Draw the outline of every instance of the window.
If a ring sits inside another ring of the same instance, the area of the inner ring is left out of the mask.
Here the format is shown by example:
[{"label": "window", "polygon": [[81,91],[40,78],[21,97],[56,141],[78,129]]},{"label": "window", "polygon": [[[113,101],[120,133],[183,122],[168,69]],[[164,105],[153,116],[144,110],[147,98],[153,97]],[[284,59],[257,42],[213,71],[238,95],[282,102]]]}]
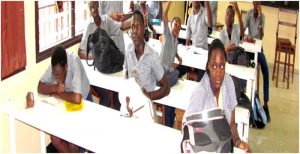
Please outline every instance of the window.
[{"label": "window", "polygon": [[54,46],[60,44],[67,48],[75,44],[80,42],[82,35],[82,33],[86,26],[89,15],[87,3],[86,1],[39,1],[35,3],[36,19],[36,62],[39,62],[51,56],[52,51]]}]

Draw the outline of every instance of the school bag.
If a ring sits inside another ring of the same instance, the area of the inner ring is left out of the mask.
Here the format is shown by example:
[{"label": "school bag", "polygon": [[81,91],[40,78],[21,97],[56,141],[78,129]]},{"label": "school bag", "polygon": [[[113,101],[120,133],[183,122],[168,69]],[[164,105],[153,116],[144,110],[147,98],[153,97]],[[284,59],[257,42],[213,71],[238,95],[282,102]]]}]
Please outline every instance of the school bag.
[{"label": "school bag", "polygon": [[188,115],[184,120],[182,126],[182,130],[183,138],[181,144],[181,152],[184,153],[208,152],[225,152],[227,153],[232,152],[232,148],[230,127],[224,115],[224,111],[219,108],[214,108],[206,110],[201,112]]},{"label": "school bag", "polygon": [[87,45],[87,56],[89,53],[91,49],[93,54],[94,59],[92,64],[89,64],[87,59],[87,64],[90,66],[94,66],[94,70],[96,67],[98,71],[108,74],[118,72],[122,70],[123,70],[124,59],[124,55],[118,48],[115,44],[113,40],[109,37],[105,30],[104,30],[99,27],[95,31],[95,32],[90,35],[89,34]]},{"label": "school bag", "polygon": [[245,52],[244,48],[240,47],[236,47],[236,50],[232,52],[227,53],[227,61],[231,64],[241,65],[244,66],[248,67],[252,67],[254,68],[255,63],[251,63],[250,57],[249,56],[247,52]]},{"label": "school bag", "polygon": [[256,127],[254,128],[264,128],[267,123],[267,117],[265,112],[261,105],[258,93],[256,91],[254,101],[253,113],[253,117],[255,122]]}]

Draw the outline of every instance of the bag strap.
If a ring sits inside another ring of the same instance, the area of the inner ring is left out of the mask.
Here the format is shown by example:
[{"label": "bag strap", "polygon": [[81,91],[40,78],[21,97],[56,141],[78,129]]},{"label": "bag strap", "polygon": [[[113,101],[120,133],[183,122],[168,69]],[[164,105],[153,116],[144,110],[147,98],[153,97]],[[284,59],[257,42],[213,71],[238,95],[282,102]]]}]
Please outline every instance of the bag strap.
[{"label": "bag strap", "polygon": [[89,45],[91,36],[93,35],[93,33],[89,35],[88,37],[87,44],[86,50],[87,49],[86,53],[87,51],[86,60],[88,66],[93,66],[94,64],[94,59],[91,65],[90,63],[89,65],[88,61],[88,57],[90,50],[90,46]]},{"label": "bag strap", "polygon": [[214,110],[207,112],[203,112],[198,114],[194,114],[186,117],[186,120],[189,121],[193,120],[197,120],[205,118],[205,119],[214,118],[220,116],[224,116],[224,112],[220,109],[216,110]]}]

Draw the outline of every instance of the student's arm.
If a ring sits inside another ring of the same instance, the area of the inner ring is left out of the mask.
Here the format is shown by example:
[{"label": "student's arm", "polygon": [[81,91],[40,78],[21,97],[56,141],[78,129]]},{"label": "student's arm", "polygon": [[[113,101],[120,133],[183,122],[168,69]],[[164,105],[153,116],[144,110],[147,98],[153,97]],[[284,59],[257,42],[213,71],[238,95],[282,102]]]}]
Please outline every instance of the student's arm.
[{"label": "student's arm", "polygon": [[261,39],[261,41],[264,35],[264,26],[265,20],[264,22],[265,18],[265,17],[262,13],[261,5],[258,5],[258,11],[259,15],[257,16],[261,17],[260,20],[258,29],[260,34],[260,38],[258,39]]},{"label": "student's arm", "polygon": [[165,8],[163,13],[163,17],[164,27],[166,28],[167,25],[168,27],[168,13],[171,3],[171,1],[168,1]]},{"label": "student's arm", "polygon": [[241,140],[238,134],[237,127],[236,129],[235,116],[235,110],[233,110],[231,114],[230,127],[231,132],[234,146],[241,149],[246,151],[247,152],[251,152],[251,150],[248,144],[242,141]]},{"label": "student's arm", "polygon": [[130,27],[131,29],[131,18],[128,19],[123,22],[121,22],[121,28],[119,28],[123,31],[128,30]]},{"label": "student's arm", "polygon": [[177,54],[179,53],[176,53],[176,57],[179,63],[180,66],[182,63],[182,58]]},{"label": "student's arm", "polygon": [[[88,24],[83,34],[80,44],[78,51],[78,55],[80,58],[81,59],[87,59],[87,51],[86,53],[87,48],[88,38],[91,33],[92,33],[92,29],[90,25],[91,24]],[[93,55],[91,54],[88,55],[88,60],[92,60],[93,59]]]},{"label": "student's arm", "polygon": [[[80,59],[86,59],[87,57],[87,53],[81,49],[79,47],[78,53],[78,57],[79,55]],[[91,54],[88,55],[88,60],[92,60],[93,59],[93,55]]]},{"label": "student's arm", "polygon": [[237,2],[231,2],[236,13],[238,17],[240,29],[240,37],[243,38],[244,36],[244,27],[241,15],[239,9]]},{"label": "student's arm", "polygon": [[123,18],[123,13],[121,12],[112,12],[109,16],[115,21],[119,21],[117,22],[121,21],[122,16]]},{"label": "student's arm", "polygon": [[151,92],[147,92],[144,88],[143,91],[143,93],[147,95],[146,96],[152,100],[155,100],[160,99],[166,96],[170,93],[170,88],[167,81],[166,75],[165,72],[161,80],[159,81],[160,87],[159,89]]},{"label": "student's arm", "polygon": [[58,96],[58,97],[69,102],[77,104],[80,104],[82,97],[83,96],[79,93],[69,92],[64,92],[56,95]]},{"label": "student's arm", "polygon": [[190,24],[191,21],[189,20],[192,20],[190,15],[187,22],[186,37],[186,46],[188,46],[192,45],[191,38],[192,33],[191,28],[191,22]]},{"label": "student's arm", "polygon": [[208,23],[207,23],[209,28],[212,28],[212,15],[210,6],[209,1],[205,1],[205,5],[207,12],[207,19]]},{"label": "student's arm", "polygon": [[236,47],[235,43],[231,42],[225,47],[225,52],[227,53],[228,52],[235,51]]},{"label": "student's arm", "polygon": [[64,86],[65,88],[64,84],[47,84],[40,81],[39,80],[38,89],[38,93],[42,94],[47,95],[58,93],[62,93],[64,90]]}]

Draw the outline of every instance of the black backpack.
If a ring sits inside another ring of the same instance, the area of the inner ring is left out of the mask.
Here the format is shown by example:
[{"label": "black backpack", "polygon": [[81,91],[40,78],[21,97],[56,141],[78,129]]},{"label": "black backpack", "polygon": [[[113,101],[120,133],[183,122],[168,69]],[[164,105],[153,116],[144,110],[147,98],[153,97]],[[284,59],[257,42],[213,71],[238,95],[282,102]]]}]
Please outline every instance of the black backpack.
[{"label": "black backpack", "polygon": [[244,48],[240,47],[236,47],[236,50],[234,52],[230,53],[227,54],[227,61],[231,64],[241,65],[243,66],[250,67],[250,66],[254,68],[255,63],[251,63],[250,57],[249,56],[247,52],[245,52]]},{"label": "black backpack", "polygon": [[234,76],[231,76],[233,80],[235,87],[236,94],[238,105],[238,106],[249,110],[250,115],[249,122],[249,126],[253,127],[254,128],[258,128],[260,129],[265,127],[266,123],[266,116],[263,109],[262,109],[259,101],[259,97],[257,93],[255,95],[255,99],[254,108],[252,108],[252,104],[250,100],[241,88],[240,85],[241,80],[238,78]]},{"label": "black backpack", "polygon": [[92,64],[90,64],[86,63],[90,66],[94,66],[94,70],[96,66],[98,71],[108,74],[118,72],[122,70],[123,70],[124,59],[124,55],[118,48],[115,44],[113,40],[109,37],[105,30],[101,29],[102,28],[97,28],[94,33],[93,33],[88,37],[87,48],[87,56],[89,53],[91,48],[93,55],[94,59]]}]

